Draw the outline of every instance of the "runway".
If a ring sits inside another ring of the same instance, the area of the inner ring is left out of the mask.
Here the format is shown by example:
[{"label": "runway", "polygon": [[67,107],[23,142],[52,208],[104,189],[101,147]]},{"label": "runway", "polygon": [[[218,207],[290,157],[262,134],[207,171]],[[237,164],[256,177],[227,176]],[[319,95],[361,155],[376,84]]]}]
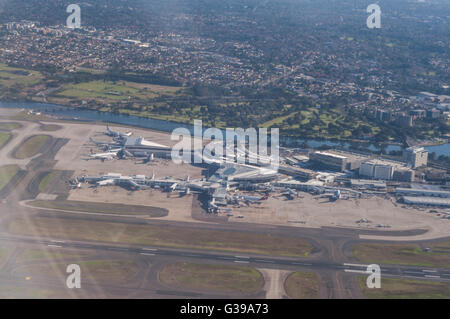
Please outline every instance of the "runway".
[{"label": "runway", "polygon": [[[20,237],[0,237],[0,241],[2,241],[31,244],[45,246],[56,249],[63,249],[65,248],[94,250],[106,252],[117,252],[137,254],[144,256],[155,256],[178,257],[184,259],[191,259],[226,262],[226,263],[247,264],[253,267],[261,267],[291,270],[301,268],[310,269],[320,271],[341,271],[358,275],[367,274],[367,264],[340,263],[312,260],[308,259],[280,258],[252,255],[251,254],[245,255],[221,254],[217,253],[188,250],[171,249],[156,247],[123,246],[99,244],[61,240],[48,240]],[[450,269],[428,268],[415,266],[385,265],[380,265],[381,269],[381,276],[386,276],[396,278],[407,278],[445,282],[450,282]]]}]

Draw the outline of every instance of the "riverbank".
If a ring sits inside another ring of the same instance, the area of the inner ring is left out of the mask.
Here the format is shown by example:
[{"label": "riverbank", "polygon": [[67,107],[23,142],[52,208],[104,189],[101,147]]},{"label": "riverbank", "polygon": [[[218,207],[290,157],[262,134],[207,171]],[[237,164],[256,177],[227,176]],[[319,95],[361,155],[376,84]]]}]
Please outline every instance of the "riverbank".
[{"label": "riverbank", "polygon": [[[22,109],[48,115],[54,118],[67,121],[81,121],[111,123],[127,126],[144,128],[157,131],[170,132],[177,128],[185,128],[193,132],[193,124],[181,123],[164,120],[138,117],[136,116],[97,111],[79,107],[75,108],[61,105],[33,102],[0,102],[0,108],[17,109]],[[393,144],[377,145],[368,141],[364,142],[360,141],[356,142],[341,140],[333,140],[305,139],[293,137],[280,137],[280,145],[291,147],[300,147],[304,145],[311,148],[332,147],[336,147],[346,149],[362,150],[370,152],[380,152],[383,148],[387,154],[393,151],[402,151],[404,148],[399,144]],[[427,147],[438,156],[443,155],[450,156],[450,144],[446,144]]]}]

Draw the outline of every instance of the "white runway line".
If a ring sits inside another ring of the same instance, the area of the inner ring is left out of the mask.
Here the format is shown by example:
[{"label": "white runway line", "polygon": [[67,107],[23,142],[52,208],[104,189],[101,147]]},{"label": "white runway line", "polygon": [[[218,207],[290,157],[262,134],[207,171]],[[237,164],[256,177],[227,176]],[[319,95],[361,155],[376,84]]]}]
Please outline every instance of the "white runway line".
[{"label": "white runway line", "polygon": [[354,270],[346,269],[343,271],[351,273],[355,273],[368,274],[366,271],[358,270]]},{"label": "white runway line", "polygon": [[151,256],[155,256],[155,254],[149,253],[141,253],[141,255]]},{"label": "white runway line", "polygon": [[312,266],[312,264],[306,263],[293,263],[291,264],[297,265],[308,266]]},{"label": "white runway line", "polygon": [[62,246],[57,245],[53,245],[49,244],[46,246],[54,248],[62,248]]},{"label": "white runway line", "polygon": [[368,265],[358,264],[356,264],[344,263],[344,266],[355,267],[362,267],[367,268]]},{"label": "white runway line", "polygon": [[247,261],[233,261],[236,263],[250,263]]},{"label": "white runway line", "polygon": [[423,273],[422,272],[410,271],[404,271],[405,274],[418,274],[423,275]]},{"label": "white runway line", "polygon": [[274,263],[274,261],[266,260],[255,259],[256,262],[270,263]]},{"label": "white runway line", "polygon": [[422,279],[423,281],[423,277],[408,275],[402,276],[405,278]]}]

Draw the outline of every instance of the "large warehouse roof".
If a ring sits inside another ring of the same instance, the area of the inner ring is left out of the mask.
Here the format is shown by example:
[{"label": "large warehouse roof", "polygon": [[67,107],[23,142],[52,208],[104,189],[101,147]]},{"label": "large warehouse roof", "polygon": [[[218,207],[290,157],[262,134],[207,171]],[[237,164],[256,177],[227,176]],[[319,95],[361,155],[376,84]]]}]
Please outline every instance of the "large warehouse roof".
[{"label": "large warehouse roof", "polygon": [[422,197],[418,197],[404,196],[403,199],[406,204],[419,205],[439,206],[444,207],[450,207],[450,198],[442,198]]}]

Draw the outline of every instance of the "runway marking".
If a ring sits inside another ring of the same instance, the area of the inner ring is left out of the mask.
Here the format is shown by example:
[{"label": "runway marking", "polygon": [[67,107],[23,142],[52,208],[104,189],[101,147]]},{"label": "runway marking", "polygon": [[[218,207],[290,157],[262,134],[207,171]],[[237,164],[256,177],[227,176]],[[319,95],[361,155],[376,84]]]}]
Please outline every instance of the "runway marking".
[{"label": "runway marking", "polygon": [[55,248],[62,248],[62,246],[49,244],[46,246],[50,247]]},{"label": "runway marking", "polygon": [[422,270],[424,272],[431,273],[435,273],[438,271],[434,270]]},{"label": "runway marking", "polygon": [[51,240],[51,242],[56,243],[65,243],[65,241]]},{"label": "runway marking", "polygon": [[367,274],[367,273],[366,271],[358,270],[345,269],[344,271],[346,272],[355,273]]},{"label": "runway marking", "polygon": [[268,260],[255,259],[254,261],[257,262],[272,263],[274,263],[274,261]]},{"label": "runway marking", "polygon": [[296,265],[311,266],[312,266],[312,264],[304,263],[294,263],[296,262],[292,263],[292,264]]},{"label": "runway marking", "polygon": [[344,263],[344,266],[355,267],[362,267],[367,268],[368,265],[358,264],[356,264]]},{"label": "runway marking", "polygon": [[142,255],[151,256],[155,256],[155,254],[149,253],[139,253]]},{"label": "runway marking", "polygon": [[107,249],[117,251],[129,251],[129,249],[123,248],[111,247],[107,247]]},{"label": "runway marking", "polygon": [[406,275],[402,277],[406,278],[410,278],[419,279],[423,279],[423,277],[416,276]]},{"label": "runway marking", "polygon": [[423,273],[422,272],[408,271],[404,271],[404,273],[417,274],[423,275]]},{"label": "runway marking", "polygon": [[437,275],[425,275],[424,277],[430,278],[434,278],[438,279],[441,277]]},{"label": "runway marking", "polygon": [[142,248],[142,250],[152,251],[156,251],[159,249],[147,248]]},{"label": "runway marking", "polygon": [[233,261],[236,263],[249,263],[249,261]]}]

